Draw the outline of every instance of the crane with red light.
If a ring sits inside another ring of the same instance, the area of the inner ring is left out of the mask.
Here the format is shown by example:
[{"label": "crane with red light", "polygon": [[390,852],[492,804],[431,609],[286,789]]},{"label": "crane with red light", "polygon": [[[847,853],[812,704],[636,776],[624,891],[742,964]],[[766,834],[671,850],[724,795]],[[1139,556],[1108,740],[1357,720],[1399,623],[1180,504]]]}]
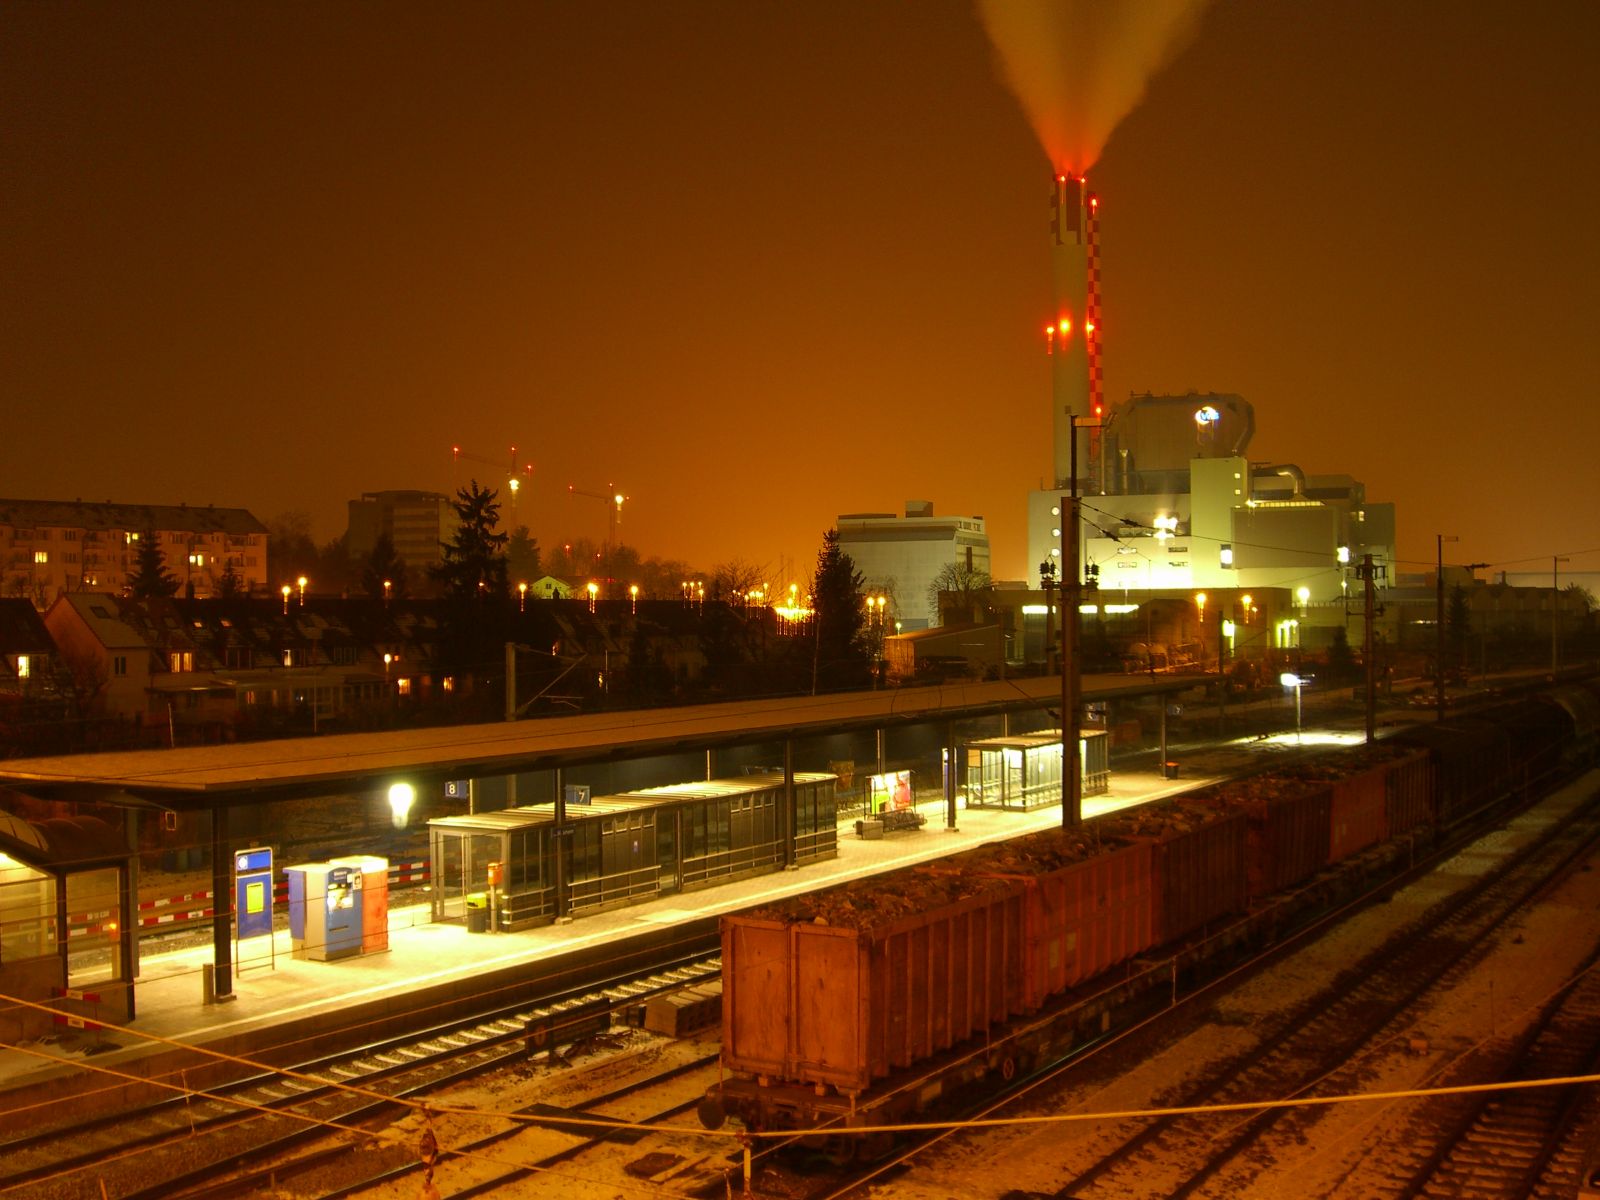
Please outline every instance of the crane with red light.
[{"label": "crane with red light", "polygon": [[615,539],[615,530],[620,521],[622,506],[630,498],[618,490],[614,484],[609,484],[605,493],[577,488],[574,484],[569,484],[567,489],[570,497],[582,496],[598,500],[607,506],[608,518],[608,526],[603,565],[608,589],[611,582],[611,549]]},{"label": "crane with red light", "polygon": [[[509,461],[507,467],[507,488],[510,494],[510,503],[512,508],[516,507],[519,492],[525,481],[530,481],[534,470],[533,464],[529,463],[518,466],[518,448],[514,445],[509,447]],[[504,461],[464,450],[460,445],[452,445],[452,463],[464,460],[498,466]]]}]

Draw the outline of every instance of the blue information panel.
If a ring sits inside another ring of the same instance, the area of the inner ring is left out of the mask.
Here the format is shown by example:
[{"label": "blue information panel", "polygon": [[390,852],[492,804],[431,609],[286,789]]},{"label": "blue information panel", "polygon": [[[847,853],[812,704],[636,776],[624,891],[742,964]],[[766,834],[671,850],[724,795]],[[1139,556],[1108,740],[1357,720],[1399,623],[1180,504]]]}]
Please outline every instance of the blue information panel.
[{"label": "blue information panel", "polygon": [[465,799],[469,797],[470,789],[470,780],[446,780],[444,787],[444,794],[446,798],[455,799]]},{"label": "blue information panel", "polygon": [[589,805],[591,801],[591,785],[566,785],[564,789],[565,804],[574,805]]},{"label": "blue information panel", "polygon": [[237,924],[237,938],[242,939],[263,935],[270,936],[272,932],[273,902],[273,881],[272,852],[270,848],[256,848],[235,853],[235,909]]}]

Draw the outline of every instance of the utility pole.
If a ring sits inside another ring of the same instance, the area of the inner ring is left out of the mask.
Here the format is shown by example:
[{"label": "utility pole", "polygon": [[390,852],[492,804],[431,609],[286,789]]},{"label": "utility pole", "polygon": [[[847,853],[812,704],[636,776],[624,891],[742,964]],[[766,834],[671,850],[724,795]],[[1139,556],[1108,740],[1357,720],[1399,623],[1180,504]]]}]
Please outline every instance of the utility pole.
[{"label": "utility pole", "polygon": [[1364,582],[1364,631],[1363,654],[1365,681],[1365,742],[1370,746],[1375,740],[1375,718],[1377,667],[1374,652],[1375,588],[1375,572],[1372,554],[1363,554],[1363,559],[1358,569],[1358,577]]},{"label": "utility pole", "polygon": [[1079,635],[1082,577],[1079,560],[1080,516],[1076,446],[1079,427],[1098,428],[1101,423],[1098,419],[1073,417],[1071,425],[1069,494],[1061,502],[1062,535],[1061,616],[1063,649],[1062,680],[1063,793],[1062,825],[1064,829],[1075,829],[1082,824],[1082,767],[1080,741],[1081,715],[1081,639]]},{"label": "utility pole", "polygon": [[1442,549],[1444,542],[1459,542],[1458,536],[1436,534],[1436,660],[1435,664],[1436,684],[1436,720],[1442,722],[1445,716],[1444,665],[1445,648],[1444,611],[1444,591]]},{"label": "utility pole", "polygon": [[1559,636],[1561,616],[1560,610],[1559,571],[1559,564],[1571,561],[1567,556],[1552,556],[1552,672],[1558,671],[1560,662],[1560,643]]},{"label": "utility pole", "polygon": [[1218,696],[1219,706],[1218,735],[1219,739],[1225,737],[1226,703],[1228,684],[1225,666],[1226,651],[1224,606],[1220,601],[1217,606],[1218,682]]}]

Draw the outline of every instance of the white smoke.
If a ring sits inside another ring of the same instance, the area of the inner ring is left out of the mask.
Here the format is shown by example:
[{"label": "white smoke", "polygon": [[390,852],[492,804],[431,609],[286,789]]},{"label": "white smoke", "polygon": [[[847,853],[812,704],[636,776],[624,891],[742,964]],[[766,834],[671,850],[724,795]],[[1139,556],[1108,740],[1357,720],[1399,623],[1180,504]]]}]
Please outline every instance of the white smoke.
[{"label": "white smoke", "polygon": [[1054,168],[1082,175],[1093,165],[1118,122],[1140,102],[1153,75],[1187,44],[1195,30],[1206,0],[977,0],[978,11],[1002,64],[1004,76],[1021,103]]}]

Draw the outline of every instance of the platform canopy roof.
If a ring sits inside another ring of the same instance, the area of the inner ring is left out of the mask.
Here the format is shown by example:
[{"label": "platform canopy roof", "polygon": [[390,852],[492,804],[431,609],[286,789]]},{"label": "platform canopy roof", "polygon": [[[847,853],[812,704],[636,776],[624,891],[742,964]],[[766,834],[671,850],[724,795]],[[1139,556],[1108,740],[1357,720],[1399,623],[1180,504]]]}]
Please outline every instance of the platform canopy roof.
[{"label": "platform canopy roof", "polygon": [[[1058,676],[1023,679],[600,713],[588,715],[205,746],[0,761],[0,780],[87,798],[110,791],[178,805],[187,797],[200,808],[224,800],[319,794],[344,786],[370,786],[389,778],[417,782],[517,772],[814,735],[1058,707],[1062,688]],[[1085,676],[1084,701],[1189,690],[1206,682],[1196,675]]]}]

